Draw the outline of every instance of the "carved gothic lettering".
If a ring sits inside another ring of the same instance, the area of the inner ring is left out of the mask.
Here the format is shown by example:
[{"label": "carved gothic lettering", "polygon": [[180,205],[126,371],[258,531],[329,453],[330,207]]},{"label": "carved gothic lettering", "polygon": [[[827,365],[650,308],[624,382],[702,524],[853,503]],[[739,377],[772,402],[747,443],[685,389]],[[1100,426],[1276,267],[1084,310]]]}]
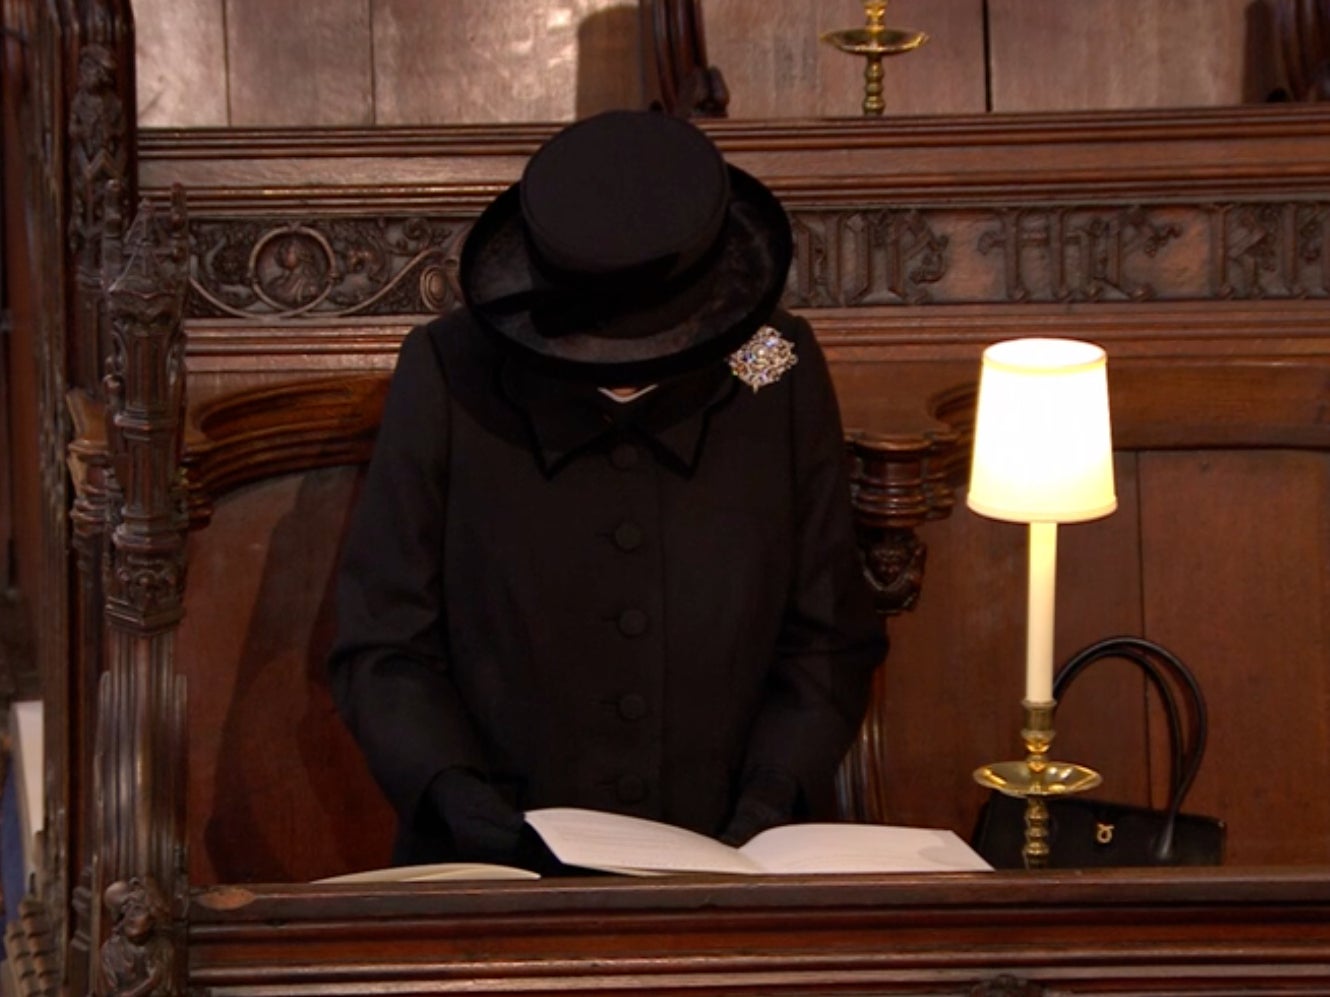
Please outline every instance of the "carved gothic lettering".
[{"label": "carved gothic lettering", "polygon": [[906,303],[917,304],[930,300],[931,296],[923,285],[937,283],[945,276],[947,268],[946,253],[949,241],[947,235],[940,236],[931,229],[924,214],[916,209],[895,214],[892,220],[892,237],[889,242],[888,287]]},{"label": "carved gothic lettering", "polygon": [[1309,282],[1305,285],[1298,283],[1299,294],[1330,294],[1330,207],[1318,204],[1300,204],[1294,206],[1296,219],[1294,226],[1296,245],[1293,257],[1300,274],[1306,273]]},{"label": "carved gothic lettering", "polygon": [[1219,208],[1216,219],[1216,295],[1222,298],[1259,299],[1267,296],[1267,286],[1278,287],[1280,251],[1279,247],[1282,230],[1279,206],[1270,204],[1226,205]]},{"label": "carved gothic lettering", "polygon": [[1288,203],[1280,204],[1247,204],[1215,206],[1211,215],[1212,247],[1211,283],[1216,297],[1242,299],[1319,297],[1330,293],[1330,208],[1321,203]]},{"label": "carved gothic lettering", "polygon": [[1067,207],[1034,210],[1018,209],[998,211],[996,228],[982,232],[977,246],[981,255],[1001,254],[1007,301],[1019,302],[1037,299],[1065,301],[1148,300],[1158,295],[1154,283],[1133,277],[1132,265],[1142,257],[1152,261],[1167,244],[1182,234],[1178,224],[1156,222],[1144,208],[1134,206],[1097,208]]},{"label": "carved gothic lettering", "polygon": [[800,213],[790,218],[790,226],[794,234],[794,261],[790,268],[790,281],[786,291],[786,299],[793,307],[828,307],[834,300],[827,272],[835,266],[829,264],[826,235],[821,224],[824,220],[809,213]]},{"label": "carved gothic lettering", "polygon": [[795,238],[795,261],[787,303],[792,307],[841,307],[895,303],[920,304],[932,298],[927,286],[936,283],[946,276],[948,237],[935,232],[923,212],[909,209],[842,212],[796,212],[791,219]]},{"label": "carved gothic lettering", "polygon": [[1015,209],[997,211],[997,228],[983,233],[979,240],[978,247],[980,254],[985,255],[996,252],[1000,255],[1005,282],[1006,300],[1014,302],[1023,302],[1031,296],[1024,280],[1022,271],[1023,231],[1023,212]]}]

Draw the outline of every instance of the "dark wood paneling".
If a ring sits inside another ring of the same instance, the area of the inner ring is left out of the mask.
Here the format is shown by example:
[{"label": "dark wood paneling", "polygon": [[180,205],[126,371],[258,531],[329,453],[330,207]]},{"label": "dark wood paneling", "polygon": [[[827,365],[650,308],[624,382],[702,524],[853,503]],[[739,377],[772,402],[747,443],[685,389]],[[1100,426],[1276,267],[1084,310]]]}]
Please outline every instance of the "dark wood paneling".
[{"label": "dark wood paneling", "polygon": [[[860,116],[864,90],[864,59],[839,52],[818,38],[827,31],[864,25],[863,5],[854,2],[812,3],[797,0],[713,0],[703,3],[709,59],[722,71],[731,91],[730,116],[743,119],[841,117]],[[931,39],[922,49],[884,60],[884,98],[887,116],[924,113],[965,113],[985,110],[982,0],[898,0],[888,8],[888,25],[927,31]]]},{"label": "dark wood paneling", "polygon": [[227,48],[223,13],[225,0],[134,0],[137,61],[137,114],[141,126],[217,127],[231,124],[228,113]]},{"label": "dark wood paneling", "polygon": [[333,125],[366,125],[375,123],[369,0],[323,0],[317,4],[275,3],[270,0],[226,0],[225,17],[229,94],[229,123],[238,126]]},{"label": "dark wood paneling", "polygon": [[1330,863],[1330,797],[1311,788],[1327,778],[1330,760],[1330,557],[1330,459],[1322,452],[1153,454],[1142,462],[1142,569],[1148,632],[1183,656],[1201,678],[1210,705],[1211,741],[1189,807],[1226,817],[1230,824],[1230,859],[1236,863]]},{"label": "dark wood paneling", "polygon": [[[1205,106],[1243,103],[1249,92],[1249,59],[1259,59],[1273,83],[1275,52],[1258,50],[1269,38],[1250,22],[1250,0],[989,0],[990,68],[994,111],[1026,111]],[[1253,34],[1257,51],[1249,53],[1249,37]]]},{"label": "dark wood paneling", "polygon": [[[650,88],[643,89],[635,4],[613,0],[547,0],[543,3],[409,0],[345,0],[305,7],[238,0],[144,1],[138,5],[141,121],[149,125],[426,124],[568,120],[610,107],[643,105]],[[885,60],[886,115],[970,113],[986,110],[990,84],[993,110],[1046,110],[1226,105],[1264,99],[1278,84],[1278,56],[1267,9],[1252,0],[943,0],[896,0],[888,9],[888,24],[927,31],[931,39],[920,51]],[[863,24],[862,5],[850,2],[808,4],[802,0],[709,0],[702,4],[709,57],[730,85],[730,116],[747,119],[852,117],[861,113],[864,62],[818,41],[824,31]]]},{"label": "dark wood paneling", "polygon": [[218,504],[206,529],[191,535],[186,615],[178,636],[178,658],[190,688],[189,854],[191,882],[298,881],[387,864],[395,818],[374,785],[355,744],[333,708],[324,661],[332,638],[332,570],[358,478],[351,467],[275,477],[234,493]]},{"label": "dark wood paneling", "polygon": [[1133,994],[1137,997],[1248,995],[1320,997],[1330,990],[1330,891],[1313,876],[1276,872],[1221,874],[1200,884],[1188,870],[1028,876],[1022,873],[865,877],[682,878],[573,880],[556,883],[412,884],[369,891],[352,888],[224,887],[196,894],[190,912],[190,982],[212,994],[259,997],[278,993],[357,994],[482,992],[488,994],[804,995],[825,994],[973,997]]},{"label": "dark wood paneling", "polygon": [[374,62],[377,120],[382,124],[424,124],[568,120],[611,107],[645,107],[638,43],[637,6],[604,0],[555,0],[537,4],[518,0],[450,0],[445,7],[432,0],[373,0]]}]

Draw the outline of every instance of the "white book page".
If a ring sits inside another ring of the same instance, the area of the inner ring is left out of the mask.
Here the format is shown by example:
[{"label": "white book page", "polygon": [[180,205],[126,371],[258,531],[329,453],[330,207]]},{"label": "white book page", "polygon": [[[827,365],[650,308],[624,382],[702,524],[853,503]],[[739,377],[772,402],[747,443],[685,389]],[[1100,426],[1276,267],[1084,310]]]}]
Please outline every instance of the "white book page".
[{"label": "white book page", "polygon": [[572,808],[547,808],[526,813],[526,819],[560,861],[568,865],[620,873],[663,872],[707,872],[753,874],[763,871],[733,848],[703,835],[681,828],[630,816]]},{"label": "white book page", "polygon": [[16,788],[26,881],[36,875],[41,849],[40,835],[44,828],[44,727],[43,702],[39,700],[14,701],[10,707],[9,722],[12,741],[11,752],[11,777],[17,780]]},{"label": "white book page", "polygon": [[950,830],[876,825],[831,823],[786,825],[763,831],[739,850],[769,873],[864,873],[962,871],[991,871],[992,867]]},{"label": "white book page", "polygon": [[536,872],[522,868],[484,863],[462,862],[379,868],[320,879],[313,882],[323,884],[344,884],[398,882],[429,882],[451,880],[532,880],[541,878]]}]

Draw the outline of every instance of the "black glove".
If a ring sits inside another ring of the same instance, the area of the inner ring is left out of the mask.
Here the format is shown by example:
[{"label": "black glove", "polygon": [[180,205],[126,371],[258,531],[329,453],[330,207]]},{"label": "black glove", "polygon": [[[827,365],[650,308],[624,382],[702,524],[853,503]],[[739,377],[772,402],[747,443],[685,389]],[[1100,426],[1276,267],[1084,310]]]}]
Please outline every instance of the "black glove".
[{"label": "black glove", "polygon": [[464,768],[448,768],[439,773],[427,788],[427,799],[440,818],[449,841],[450,850],[457,860],[513,864],[517,857],[525,823],[521,815],[478,773]]},{"label": "black glove", "polygon": [[793,817],[799,794],[797,782],[785,773],[772,769],[758,769],[746,780],[733,814],[719,840],[734,847],[741,846],[764,829],[790,822]]},{"label": "black glove", "polygon": [[509,805],[487,780],[477,772],[462,768],[448,768],[439,773],[427,789],[427,798],[441,820],[453,860],[483,862],[527,868],[544,876],[567,875],[577,872],[561,864],[519,812]]}]

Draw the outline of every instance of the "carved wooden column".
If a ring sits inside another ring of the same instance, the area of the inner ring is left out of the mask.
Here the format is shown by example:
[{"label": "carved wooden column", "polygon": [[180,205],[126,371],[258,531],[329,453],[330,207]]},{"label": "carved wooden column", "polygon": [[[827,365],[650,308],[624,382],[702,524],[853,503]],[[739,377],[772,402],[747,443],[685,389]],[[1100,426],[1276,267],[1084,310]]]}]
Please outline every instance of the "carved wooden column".
[{"label": "carved wooden column", "polygon": [[[879,613],[888,618],[914,608],[922,588],[927,548],[915,530],[926,521],[946,517],[954,505],[953,470],[964,455],[965,437],[959,430],[939,424],[937,429],[915,435],[888,435],[863,432],[851,433],[847,441],[851,462],[851,490],[860,551]],[[841,767],[837,779],[838,809],[844,818],[879,823],[892,822],[885,798],[885,733],[879,724],[884,711],[871,709]],[[873,697],[881,696],[881,670],[874,682]]]},{"label": "carved wooden column", "polygon": [[184,848],[185,758],[185,687],[174,665],[174,632],[182,613],[184,559],[188,519],[180,465],[185,379],[182,313],[186,280],[187,248],[183,198],[177,189],[168,217],[143,204],[122,246],[114,211],[108,211],[103,258],[107,271],[106,305],[112,335],[105,379],[108,451],[104,580],[106,607],[106,668],[100,680],[94,775],[96,832],[92,892],[105,906],[94,905],[91,935],[100,948],[94,993],[181,993],[185,969],[182,958],[187,891]]},{"label": "carved wooden column", "polygon": [[[135,45],[130,0],[65,0],[69,21],[65,42],[66,141],[67,343],[62,359],[64,391],[84,403],[101,404],[103,367],[111,350],[103,287],[103,244],[107,210],[122,214],[135,199]],[[87,453],[71,454],[70,473],[86,477],[75,485],[74,505],[69,511],[77,584],[71,587],[73,602],[68,615],[69,652],[67,765],[70,801],[68,854],[61,863],[67,882],[63,895],[73,906],[68,942],[71,985],[85,988],[92,900],[89,891],[91,851],[94,839],[94,816],[90,811],[93,758],[93,727],[102,658],[102,531],[105,519],[104,470]],[[76,402],[69,403],[73,434],[83,436],[87,416]]]}]

